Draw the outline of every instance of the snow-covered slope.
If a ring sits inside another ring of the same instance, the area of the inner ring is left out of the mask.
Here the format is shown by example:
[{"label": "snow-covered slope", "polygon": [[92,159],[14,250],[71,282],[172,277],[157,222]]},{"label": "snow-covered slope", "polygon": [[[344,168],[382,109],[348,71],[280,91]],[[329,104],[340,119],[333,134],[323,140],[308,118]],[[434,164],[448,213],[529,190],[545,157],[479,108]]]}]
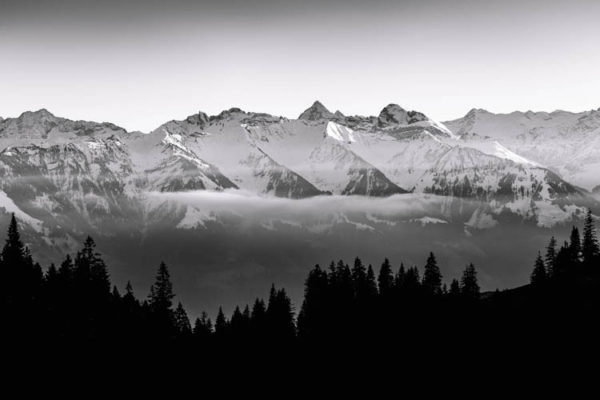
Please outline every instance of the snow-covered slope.
[{"label": "snow-covered slope", "polygon": [[530,162],[544,166],[554,171],[567,181],[590,190],[600,184],[600,115],[600,109],[578,113],[562,111],[548,112],[515,112],[508,114],[495,114],[479,109],[473,109],[465,117],[444,123],[450,129],[468,145],[478,146],[484,140],[494,141],[505,148]]}]

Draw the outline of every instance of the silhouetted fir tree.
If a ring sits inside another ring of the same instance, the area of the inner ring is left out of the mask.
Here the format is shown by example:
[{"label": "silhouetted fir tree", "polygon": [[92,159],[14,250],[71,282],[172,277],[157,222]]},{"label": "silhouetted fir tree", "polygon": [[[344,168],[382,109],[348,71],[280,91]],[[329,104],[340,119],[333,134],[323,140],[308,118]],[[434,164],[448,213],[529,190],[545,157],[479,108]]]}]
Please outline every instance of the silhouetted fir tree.
[{"label": "silhouetted fir tree", "polygon": [[553,276],[555,268],[556,261],[557,255],[557,250],[556,248],[557,244],[556,240],[554,236],[552,236],[546,249],[545,260],[544,260],[548,277]]},{"label": "silhouetted fir tree", "polygon": [[317,264],[309,273],[305,282],[304,293],[304,299],[298,317],[298,328],[299,336],[305,339],[312,338],[323,334],[327,328],[329,315],[331,307],[329,303],[329,283],[327,273],[321,269]]},{"label": "silhouetted fir tree", "polygon": [[2,296],[2,305],[6,307],[8,312],[16,314],[20,311],[15,308],[23,304],[22,298],[26,289],[27,282],[26,281],[27,274],[25,270],[26,266],[24,254],[24,246],[21,240],[16,219],[13,212],[9,225],[5,243],[1,253],[1,274],[4,282],[0,291],[0,296]]},{"label": "silhouetted fir tree", "polygon": [[459,281],[457,279],[453,279],[451,283],[450,288],[448,294],[453,297],[459,297],[461,293],[461,290]]},{"label": "silhouetted fir tree", "polygon": [[215,337],[220,340],[223,341],[227,338],[228,330],[228,322],[223,312],[221,307],[220,306],[215,322],[215,327],[214,325],[215,331]]},{"label": "silhouetted fir tree", "polygon": [[352,269],[352,277],[354,289],[354,294],[355,298],[362,297],[366,295],[365,290],[366,292],[366,269],[364,265],[360,259],[357,256],[354,261],[354,265]]},{"label": "silhouetted fir tree", "polygon": [[378,285],[379,293],[384,297],[388,298],[392,292],[394,284],[394,278],[391,265],[388,259],[389,258],[385,258],[380,268],[378,276]]},{"label": "silhouetted fir tree", "polygon": [[598,256],[600,252],[594,224],[592,212],[589,208],[587,212],[584,225],[582,247],[582,253],[584,261],[590,266]]},{"label": "silhouetted fir tree", "polygon": [[239,306],[236,306],[230,320],[229,325],[230,333],[232,337],[238,339],[244,335],[244,326],[243,317]]},{"label": "silhouetted fir tree", "polygon": [[352,320],[355,296],[354,283],[351,271],[348,265],[340,259],[335,267],[330,269],[328,276],[330,284],[330,288],[331,310],[330,314],[331,318],[331,327],[335,327],[336,332],[340,332],[347,331]]},{"label": "silhouetted fir tree", "polygon": [[291,302],[284,289],[275,290],[274,284],[271,288],[266,313],[269,337],[270,336],[276,341],[287,342],[291,340],[295,337],[295,328],[293,308]]},{"label": "silhouetted fir tree", "polygon": [[158,271],[154,284],[150,287],[149,302],[149,306],[154,327],[158,336],[171,336],[175,333],[173,309],[172,299],[175,297],[167,266],[164,262],[161,262]]},{"label": "silhouetted fir tree", "polygon": [[52,287],[53,289],[58,286],[59,279],[60,279],[58,271],[54,263],[51,263],[51,264],[47,270],[45,276],[45,282],[46,286]]},{"label": "silhouetted fir tree", "polygon": [[126,285],[125,292],[125,294],[122,299],[123,303],[125,307],[129,312],[133,312],[137,310],[140,306],[139,302],[135,296],[134,293],[133,288],[130,281],[128,281]]},{"label": "silhouetted fir tree", "polygon": [[119,301],[121,300],[121,296],[119,291],[116,285],[113,285],[113,288],[111,293],[111,297],[113,301]]},{"label": "silhouetted fir tree", "polygon": [[402,262],[395,276],[394,281],[394,287],[397,294],[400,291],[402,287],[404,287],[406,276],[406,271],[403,263]]},{"label": "silhouetted fir tree", "polygon": [[463,272],[461,279],[460,286],[461,293],[463,297],[470,299],[478,299],[480,295],[480,288],[478,284],[477,275],[477,271],[472,263],[467,266]]},{"label": "silhouetted fir tree", "polygon": [[205,344],[210,338],[213,332],[213,328],[212,323],[206,312],[202,312],[200,317],[195,320],[193,331],[193,335],[197,342],[201,344]]},{"label": "silhouetted fir tree", "polygon": [[243,323],[242,327],[244,334],[245,338],[248,339],[251,337],[252,331],[252,325],[251,314],[249,306],[246,304],[242,312],[242,319]]},{"label": "silhouetted fir tree", "polygon": [[266,339],[267,320],[266,322],[266,306],[264,300],[257,298],[254,303],[252,309],[251,314],[251,318],[250,329],[252,340],[261,342]]},{"label": "silhouetted fir tree", "polygon": [[369,265],[367,268],[366,285],[365,289],[366,289],[367,298],[371,300],[371,301],[376,298],[378,294],[379,294],[374,271],[372,265]]},{"label": "silhouetted fir tree", "polygon": [[22,263],[23,263],[24,253],[25,248],[21,240],[16,219],[13,212],[8,228],[7,237],[1,255],[3,267],[16,267]]},{"label": "silhouetted fir tree", "polygon": [[570,244],[565,241],[563,245],[558,251],[556,256],[555,263],[552,276],[554,278],[561,278],[571,273],[575,268],[575,263],[574,258],[576,258],[572,256],[572,248]]},{"label": "silhouetted fir tree", "polygon": [[573,262],[577,262],[581,261],[582,253],[581,242],[578,228],[574,226],[571,232],[569,242],[569,251]]},{"label": "silhouetted fir tree", "polygon": [[406,270],[404,277],[402,288],[404,290],[411,294],[416,294],[421,288],[420,277],[418,269],[415,267],[411,267]]},{"label": "silhouetted fir tree", "polygon": [[438,294],[441,292],[442,276],[435,257],[433,253],[430,253],[425,266],[424,271],[422,284],[424,289],[431,294]]},{"label": "silhouetted fir tree", "polygon": [[24,273],[26,296],[27,294],[27,300],[33,302],[38,298],[42,288],[44,278],[44,274],[39,263],[35,262],[28,247],[25,246],[23,260],[24,260]]},{"label": "silhouetted fir tree", "polygon": [[184,339],[189,338],[192,333],[192,329],[191,326],[190,321],[186,312],[181,303],[179,302],[174,312],[174,321],[176,330],[179,337]]},{"label": "silhouetted fir tree", "polygon": [[111,286],[105,263],[95,249],[96,245],[92,238],[88,236],[84,242],[82,249],[78,251],[74,263],[73,284],[75,289],[74,294],[76,304],[74,312],[78,321],[76,324],[80,330],[79,335],[83,337],[98,338],[105,336],[109,330],[108,321],[111,316],[109,308]]},{"label": "silhouetted fir tree", "polygon": [[537,285],[546,282],[547,278],[547,272],[546,267],[541,255],[538,251],[538,255],[535,261],[534,267],[531,275],[530,280],[532,284]]}]

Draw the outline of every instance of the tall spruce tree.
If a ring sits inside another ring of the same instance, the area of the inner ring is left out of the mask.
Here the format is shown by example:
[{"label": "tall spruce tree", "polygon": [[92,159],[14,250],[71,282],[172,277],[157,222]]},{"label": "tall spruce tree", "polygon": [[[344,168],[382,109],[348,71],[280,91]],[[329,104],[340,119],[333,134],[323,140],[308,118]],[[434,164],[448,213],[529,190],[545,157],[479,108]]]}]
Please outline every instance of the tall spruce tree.
[{"label": "tall spruce tree", "polygon": [[380,268],[378,276],[378,283],[379,293],[384,297],[388,297],[392,291],[394,283],[394,278],[391,265],[388,259],[389,258],[385,258]]},{"label": "tall spruce tree", "polygon": [[175,327],[179,336],[184,338],[190,336],[192,332],[190,321],[186,312],[181,303],[179,302],[174,312],[174,319]]},{"label": "tall spruce tree", "polygon": [[424,270],[422,284],[424,288],[428,293],[433,294],[437,294],[441,293],[442,276],[436,260],[435,255],[431,252],[427,260]]},{"label": "tall spruce tree", "polygon": [[9,224],[6,241],[1,253],[2,265],[7,266],[16,267],[24,262],[24,254],[25,248],[21,240],[17,222],[14,213],[13,213]]},{"label": "tall spruce tree", "polygon": [[274,284],[271,288],[266,314],[269,332],[268,333],[270,337],[277,341],[289,341],[295,337],[295,328],[293,308],[290,299],[284,289],[275,290]]},{"label": "tall spruce tree", "polygon": [[465,297],[472,299],[478,299],[480,295],[480,288],[478,282],[477,276],[477,272],[473,264],[471,262],[465,269],[461,278],[461,294]]},{"label": "tall spruce tree", "polygon": [[223,340],[227,337],[228,326],[228,322],[225,316],[221,307],[219,307],[218,313],[215,322],[215,335],[218,339]]},{"label": "tall spruce tree", "polygon": [[170,279],[170,275],[167,267],[165,263],[161,261],[154,284],[150,287],[149,302],[149,306],[152,317],[152,322],[157,335],[162,336],[170,336],[174,334],[176,329],[175,325],[173,307],[172,301],[175,296],[173,292],[173,287]]},{"label": "tall spruce tree", "polygon": [[582,256],[582,252],[580,236],[579,231],[577,227],[573,226],[570,236],[569,243],[569,250],[571,261],[576,263],[581,261]]},{"label": "tall spruce tree", "polygon": [[547,280],[547,270],[541,255],[538,251],[538,253],[530,279],[531,283],[535,285],[541,284]]},{"label": "tall spruce tree", "polygon": [[457,279],[453,279],[451,283],[450,288],[448,294],[453,297],[457,297],[460,296],[461,292],[460,284],[458,280]]},{"label": "tall spruce tree", "polygon": [[552,236],[546,248],[546,252],[544,262],[546,267],[547,277],[551,277],[554,275],[556,263],[557,253],[556,245],[557,247],[557,242],[554,236]]},{"label": "tall spruce tree", "polygon": [[309,273],[305,283],[304,294],[304,298],[298,318],[298,331],[300,336],[305,339],[317,336],[324,329],[327,322],[329,305],[328,302],[328,280],[327,273],[321,269],[317,264]]},{"label": "tall spruce tree", "polygon": [[589,208],[587,212],[584,225],[582,248],[583,259],[587,264],[591,264],[596,258],[599,255],[600,251],[596,234],[592,212]]},{"label": "tall spruce tree", "polygon": [[213,332],[213,328],[212,323],[206,312],[202,312],[200,317],[196,319],[194,324],[193,333],[194,338],[198,341],[203,342],[207,341],[211,336]]}]

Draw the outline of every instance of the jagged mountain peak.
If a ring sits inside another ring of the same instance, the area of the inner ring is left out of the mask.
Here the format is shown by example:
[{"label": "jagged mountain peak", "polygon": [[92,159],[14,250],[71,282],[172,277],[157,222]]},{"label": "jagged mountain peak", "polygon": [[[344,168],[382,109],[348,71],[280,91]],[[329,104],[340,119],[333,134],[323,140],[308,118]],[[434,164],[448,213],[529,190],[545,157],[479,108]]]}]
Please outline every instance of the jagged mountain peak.
[{"label": "jagged mountain peak", "polygon": [[428,120],[427,116],[422,113],[415,111],[408,111],[396,104],[391,103],[382,109],[378,117],[378,122],[380,126],[397,125],[408,125],[414,123]]},{"label": "jagged mountain peak", "polygon": [[209,117],[209,121],[211,121],[229,119],[241,114],[246,115],[247,113],[241,109],[237,107],[232,107],[232,108],[222,111],[222,112],[215,116],[211,116]]},{"label": "jagged mountain peak", "polygon": [[28,111],[24,112],[15,119],[16,120],[23,122],[33,123],[47,121],[56,121],[60,119],[46,109],[43,108],[36,111]]},{"label": "jagged mountain peak", "polygon": [[492,113],[485,109],[481,108],[473,108],[469,110],[465,116],[481,114],[492,114]]},{"label": "jagged mountain peak", "polygon": [[197,125],[201,127],[204,127],[209,120],[209,118],[207,114],[201,111],[200,111],[196,114],[191,115],[186,118],[186,122],[187,122],[193,125]]},{"label": "jagged mountain peak", "polygon": [[313,121],[325,119],[330,119],[336,116],[328,110],[321,102],[317,100],[298,117],[298,119]]}]

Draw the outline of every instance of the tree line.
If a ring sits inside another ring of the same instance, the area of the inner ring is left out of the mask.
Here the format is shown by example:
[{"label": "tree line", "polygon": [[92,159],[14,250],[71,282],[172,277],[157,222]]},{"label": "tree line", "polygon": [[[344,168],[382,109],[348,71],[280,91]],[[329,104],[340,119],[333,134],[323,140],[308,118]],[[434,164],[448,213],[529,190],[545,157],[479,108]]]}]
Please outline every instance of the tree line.
[{"label": "tree line", "polygon": [[[429,346],[439,340],[440,332],[444,332],[445,338],[463,340],[471,331],[487,329],[497,335],[517,325],[537,329],[557,316],[557,310],[580,297],[591,284],[593,295],[583,298],[587,308],[597,312],[598,300],[596,295],[597,267],[600,252],[592,214],[588,211],[581,236],[574,226],[569,239],[559,249],[553,236],[543,255],[538,253],[531,276],[531,284],[512,290],[481,293],[475,265],[467,264],[460,278],[445,284],[435,255],[430,253],[421,272],[416,266],[406,267],[402,264],[395,270],[386,257],[376,273],[372,265],[365,265],[358,256],[350,266],[342,260],[332,263],[326,268],[316,265],[307,275],[302,305],[297,313],[285,289],[272,286],[266,300],[258,298],[250,305],[238,306],[228,318],[221,308],[213,320],[204,312],[192,322],[181,303],[174,304],[175,295],[168,268],[161,262],[147,298],[139,299],[128,282],[122,294],[111,282],[107,266],[98,252],[92,238],[88,237],[74,257],[67,255],[59,266],[51,265],[44,272],[21,239],[16,218],[12,215],[6,241],[0,255],[0,312],[6,324],[3,334],[20,340],[43,337],[47,341],[81,342],[182,345],[200,349],[228,348],[305,346],[350,346],[354,344],[397,342],[409,349],[421,346]],[[548,308],[554,302],[559,305]]]}]

